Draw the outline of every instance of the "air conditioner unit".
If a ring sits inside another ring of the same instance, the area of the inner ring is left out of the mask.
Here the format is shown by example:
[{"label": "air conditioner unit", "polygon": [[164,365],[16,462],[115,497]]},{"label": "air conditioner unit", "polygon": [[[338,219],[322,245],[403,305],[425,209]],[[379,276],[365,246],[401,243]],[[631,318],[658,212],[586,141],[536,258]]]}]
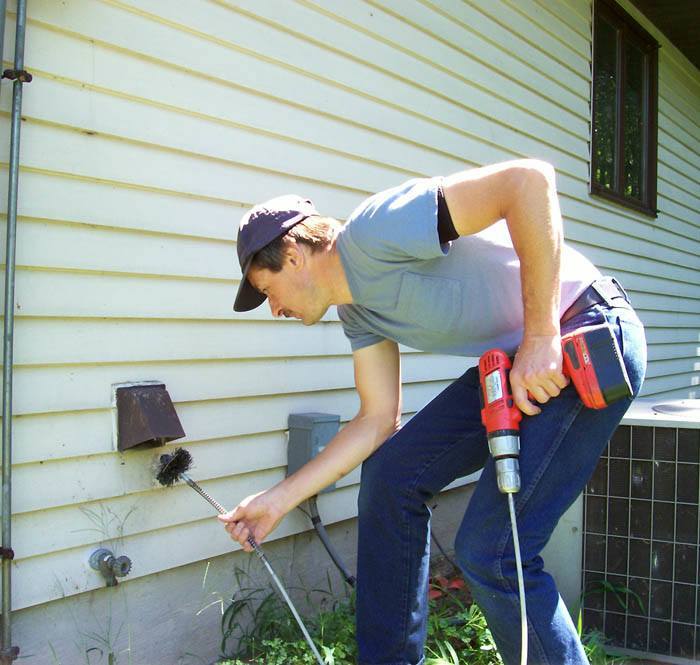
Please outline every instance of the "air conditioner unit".
[{"label": "air conditioner unit", "polygon": [[611,645],[621,653],[674,663],[697,663],[700,658],[700,512],[698,506],[700,495],[700,399],[662,402],[642,398],[634,403],[611,439],[583,495],[583,558],[582,575],[584,631],[595,629],[603,633]]}]

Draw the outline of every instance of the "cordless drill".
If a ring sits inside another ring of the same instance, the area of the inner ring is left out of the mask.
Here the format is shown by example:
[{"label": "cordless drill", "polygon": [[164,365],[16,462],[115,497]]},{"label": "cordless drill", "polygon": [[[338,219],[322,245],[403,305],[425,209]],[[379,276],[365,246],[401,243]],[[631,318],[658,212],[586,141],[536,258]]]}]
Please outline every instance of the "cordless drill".
[{"label": "cordless drill", "polygon": [[[611,328],[606,323],[580,328],[562,337],[563,361],[563,373],[571,379],[584,405],[589,408],[602,409],[618,400],[633,395],[619,346]],[[519,424],[523,414],[514,403],[509,381],[509,375],[512,365],[508,356],[500,349],[492,349],[482,355],[479,362],[481,417],[487,433],[490,453],[494,457],[498,487],[501,492],[509,494],[518,492],[520,488],[519,458]]]}]

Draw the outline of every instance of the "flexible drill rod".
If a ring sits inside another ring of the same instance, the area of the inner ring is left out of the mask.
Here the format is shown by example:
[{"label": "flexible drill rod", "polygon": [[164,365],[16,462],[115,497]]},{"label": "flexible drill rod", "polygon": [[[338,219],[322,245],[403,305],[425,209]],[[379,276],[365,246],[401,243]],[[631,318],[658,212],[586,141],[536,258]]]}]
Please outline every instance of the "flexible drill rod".
[{"label": "flexible drill rod", "polygon": [[508,501],[512,530],[516,560],[516,564],[518,584],[520,599],[521,623],[521,665],[526,665],[527,658],[528,642],[527,621],[524,582],[521,557],[514,505],[513,494],[508,492]]},{"label": "flexible drill rod", "polygon": [[[289,607],[305,638],[319,665],[325,665],[325,664],[303,622],[281,582],[275,573],[264,553],[251,535],[246,539],[253,548],[255,552],[266,568],[277,587],[283,598]],[[180,476],[186,483],[212,505],[221,515],[227,512],[225,508],[215,500],[206,492],[191,478],[186,473],[182,472]]]}]

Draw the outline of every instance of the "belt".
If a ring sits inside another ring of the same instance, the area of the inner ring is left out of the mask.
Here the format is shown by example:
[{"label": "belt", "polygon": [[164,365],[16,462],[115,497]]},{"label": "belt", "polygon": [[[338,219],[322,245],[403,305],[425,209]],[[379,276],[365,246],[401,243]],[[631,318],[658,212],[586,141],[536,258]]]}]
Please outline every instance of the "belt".
[{"label": "belt", "polygon": [[625,302],[630,303],[630,299],[624,289],[614,277],[602,277],[591,284],[574,302],[564,313],[561,318],[560,322],[564,323],[591,306],[604,303],[613,306],[612,300],[623,298]]}]

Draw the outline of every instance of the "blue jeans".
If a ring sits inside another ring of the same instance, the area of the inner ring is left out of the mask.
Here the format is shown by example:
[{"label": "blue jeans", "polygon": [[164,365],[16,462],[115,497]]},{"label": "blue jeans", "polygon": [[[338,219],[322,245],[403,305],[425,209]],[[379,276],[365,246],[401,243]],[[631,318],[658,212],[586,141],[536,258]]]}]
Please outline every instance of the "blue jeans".
[{"label": "blue jeans", "polygon": [[[519,598],[507,497],[499,492],[480,417],[478,369],[471,368],[426,406],[363,463],[360,489],[357,591],[357,637],[361,665],[415,665],[423,662],[427,626],[430,510],[426,502],[454,479],[484,468],[456,536],[455,553],[474,598],[484,613],[505,665],[520,663],[520,629]],[[608,441],[632,400],[621,400],[602,410],[584,408],[572,384],[558,396],[542,406],[541,415],[523,418],[521,425],[521,491],[514,495],[520,541],[528,617],[529,664],[580,664],[588,662],[570,617],[540,555],[560,517],[581,493]],[[608,321],[617,336],[635,396],[641,388],[646,365],[646,345],[643,327],[630,305],[620,297],[609,304],[593,305],[562,325],[562,334],[582,326]]]}]

